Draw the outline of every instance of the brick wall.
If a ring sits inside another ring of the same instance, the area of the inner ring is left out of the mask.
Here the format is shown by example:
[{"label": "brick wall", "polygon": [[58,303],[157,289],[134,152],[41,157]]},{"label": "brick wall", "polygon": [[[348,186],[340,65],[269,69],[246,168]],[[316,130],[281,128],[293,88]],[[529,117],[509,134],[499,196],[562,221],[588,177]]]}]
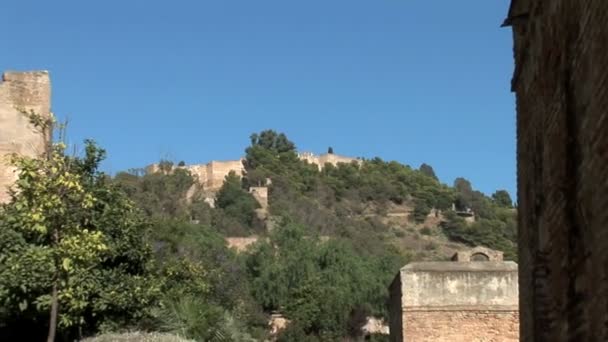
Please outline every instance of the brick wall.
[{"label": "brick wall", "polygon": [[412,311],[403,315],[405,341],[420,342],[437,342],[441,341],[452,342],[514,342],[519,341],[519,324],[517,311],[481,311],[467,310],[465,311]]},{"label": "brick wall", "polygon": [[608,0],[513,0],[508,22],[514,29],[515,68],[512,87],[517,94],[517,121],[520,293],[521,336],[523,341],[608,341],[608,68]]},{"label": "brick wall", "polygon": [[519,337],[518,304],[518,276],[517,265],[513,262],[486,261],[484,262],[419,262],[409,264],[402,268],[389,288],[390,298],[388,307],[389,311],[390,342],[419,341],[477,342],[486,341],[517,341]]}]

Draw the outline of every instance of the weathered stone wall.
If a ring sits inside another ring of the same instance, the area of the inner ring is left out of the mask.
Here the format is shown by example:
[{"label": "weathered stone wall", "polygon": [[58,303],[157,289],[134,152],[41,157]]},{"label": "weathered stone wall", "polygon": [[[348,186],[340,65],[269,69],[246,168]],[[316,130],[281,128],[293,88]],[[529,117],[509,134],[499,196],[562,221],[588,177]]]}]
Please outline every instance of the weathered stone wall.
[{"label": "weathered stone wall", "polygon": [[268,187],[252,187],[248,190],[260,205],[262,209],[266,211],[267,210],[269,205],[268,198]]},{"label": "weathered stone wall", "polygon": [[410,312],[403,314],[405,341],[426,342],[506,342],[514,342],[519,341],[519,324],[517,311],[504,311],[465,310],[461,311],[428,311]]},{"label": "weathered stone wall", "polygon": [[[222,186],[226,176],[233,171],[240,177],[246,172],[243,162],[243,158],[238,160],[224,161],[212,161],[206,164],[197,164],[184,166],[185,169],[189,170],[203,187],[203,190],[213,193],[218,191]],[[318,165],[320,170],[327,163],[331,164],[335,166],[341,163],[350,163],[359,159],[331,154],[315,155],[311,153],[303,153],[298,155],[300,159]],[[146,168],[147,172],[158,172],[159,168],[158,164],[152,164]],[[193,193],[196,189],[194,188],[190,190]]]},{"label": "weathered stone wall", "polygon": [[395,342],[410,341],[444,341],[459,342],[482,341],[517,341],[519,336],[518,313],[518,287],[517,264],[510,262],[487,261],[489,262],[425,262],[413,263],[403,267],[390,288],[390,300],[389,304],[391,340]]},{"label": "weathered stone wall", "polygon": [[299,153],[299,159],[307,161],[312,164],[316,164],[321,170],[326,164],[331,164],[336,166],[340,163],[348,164],[354,162],[359,162],[359,159],[333,154],[326,153],[328,154],[315,155],[306,151],[305,153]]},{"label": "weathered stone wall", "polygon": [[487,248],[479,246],[472,249],[468,250],[459,251],[453,255],[452,261],[465,262],[476,261],[476,256],[480,255],[487,259],[485,261],[498,261],[502,262],[504,258],[504,254],[502,251],[498,251]]},{"label": "weathered stone wall", "polygon": [[514,36],[515,68],[512,85],[517,97],[517,128],[519,239],[521,335],[523,341],[608,341],[608,103],[608,0],[513,0],[506,24],[513,26]]},{"label": "weathered stone wall", "polygon": [[254,244],[258,241],[258,237],[256,236],[251,236],[249,237],[229,237],[225,238],[227,244],[229,248],[233,248],[234,249],[238,252],[242,252],[246,250],[250,246]]},{"label": "weathered stone wall", "polygon": [[207,171],[206,175],[207,177],[203,184],[204,184],[205,189],[212,191],[218,191],[222,186],[226,176],[231,172],[235,172],[238,177],[242,176],[245,170],[242,160],[237,160],[235,161],[213,161],[207,164]]},{"label": "weathered stone wall", "polygon": [[[217,192],[222,186],[226,176],[231,172],[235,172],[238,177],[242,176],[245,170],[242,160],[235,160],[231,161],[212,161],[206,164],[199,164],[183,166],[184,167],[176,166],[175,167],[183,168],[189,170],[193,176],[202,187],[204,191]],[[152,173],[161,171],[158,164],[153,164],[146,167],[146,171]],[[189,191],[199,190],[197,186]]]},{"label": "weathered stone wall", "polygon": [[27,156],[36,156],[42,154],[50,137],[45,137],[31,126],[28,120],[21,111],[32,111],[40,115],[50,116],[50,99],[51,91],[49,73],[42,71],[37,72],[4,72],[0,86],[0,203],[9,201],[7,190],[14,182],[17,176],[14,169],[7,164],[7,154],[16,153]]}]

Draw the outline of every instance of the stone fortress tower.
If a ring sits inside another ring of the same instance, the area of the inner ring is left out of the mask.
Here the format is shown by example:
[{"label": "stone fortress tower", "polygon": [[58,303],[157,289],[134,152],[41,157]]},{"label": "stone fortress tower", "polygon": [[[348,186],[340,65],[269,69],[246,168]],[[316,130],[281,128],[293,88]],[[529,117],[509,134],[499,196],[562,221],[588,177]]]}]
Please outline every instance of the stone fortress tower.
[{"label": "stone fortress tower", "polygon": [[518,265],[511,261],[503,261],[503,253],[480,247],[456,253],[451,261],[439,262],[416,262],[408,264],[400,270],[389,289],[390,342],[414,341],[418,342],[431,341],[469,342],[502,341],[514,342],[519,340],[518,281]]},{"label": "stone fortress tower", "polygon": [[46,137],[32,127],[22,111],[31,111],[44,116],[50,116],[51,94],[51,88],[49,74],[45,71],[35,71],[31,72],[5,72],[0,83],[0,203],[6,202],[10,199],[8,195],[8,189],[14,182],[17,176],[13,167],[7,164],[7,156],[13,153],[29,156],[34,156],[42,154],[50,136]]}]

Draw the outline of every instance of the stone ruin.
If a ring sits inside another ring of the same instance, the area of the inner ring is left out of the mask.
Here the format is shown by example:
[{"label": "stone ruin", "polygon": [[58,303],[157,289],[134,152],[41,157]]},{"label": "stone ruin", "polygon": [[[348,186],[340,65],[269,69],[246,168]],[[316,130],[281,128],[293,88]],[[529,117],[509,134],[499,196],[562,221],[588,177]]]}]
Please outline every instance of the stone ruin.
[{"label": "stone ruin", "polygon": [[408,264],[400,270],[390,287],[389,314],[390,342],[417,341],[449,341],[454,342],[519,341],[518,292],[518,265],[511,261],[503,261],[502,252],[480,247],[456,253],[450,262],[416,262]]}]

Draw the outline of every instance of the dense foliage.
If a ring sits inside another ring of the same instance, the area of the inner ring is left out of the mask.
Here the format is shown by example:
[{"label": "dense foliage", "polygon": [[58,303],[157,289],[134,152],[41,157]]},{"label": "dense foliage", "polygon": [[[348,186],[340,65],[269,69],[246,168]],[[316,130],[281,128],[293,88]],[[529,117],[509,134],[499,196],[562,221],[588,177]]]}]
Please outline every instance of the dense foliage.
[{"label": "dense foliage", "polygon": [[[63,335],[75,335],[95,331],[106,326],[127,325],[138,321],[146,315],[146,310],[160,292],[148,266],[152,252],[146,242],[146,225],[128,198],[96,170],[105,153],[91,142],[86,142],[86,156],[81,158],[65,156],[65,144],[57,143],[52,146],[47,158],[36,159],[14,156],[13,161],[20,171],[11,202],[3,206],[0,212],[0,327],[3,335],[13,336],[17,333],[31,334],[30,338],[39,340],[49,325],[49,311],[52,329],[56,323]],[[26,325],[29,329],[21,330]]]},{"label": "dense foliage", "polygon": [[[404,262],[394,250],[390,250],[382,257],[365,257],[358,253],[347,240],[339,239],[322,240],[316,235],[312,234],[303,226],[290,222],[282,224],[267,240],[259,244],[247,259],[247,266],[253,293],[258,302],[268,311],[282,311],[295,325],[285,334],[296,334],[327,341],[334,341],[344,336],[358,337],[362,334],[360,328],[365,322],[365,318],[371,315],[386,316],[384,301],[387,295],[386,285],[390,280],[393,272]],[[290,340],[285,335],[283,339]]]},{"label": "dense foliage", "polygon": [[[406,229],[416,230],[428,240],[437,234],[452,241],[504,250],[508,258],[515,258],[516,210],[508,192],[499,189],[490,197],[474,190],[469,180],[458,178],[452,187],[441,183],[430,165],[424,164],[418,169],[377,158],[320,167],[299,159],[295,145],[284,134],[269,130],[251,135],[251,144],[245,149],[245,175],[229,174],[220,190],[213,194],[214,207],[210,206],[211,195],[182,164],[162,160],[154,170],[132,170],[109,177],[97,169],[106,153],[89,140],[83,156],[66,156],[64,144],[54,144],[43,159],[13,157],[13,162],[20,170],[12,200],[0,209],[0,339],[40,339],[47,334],[53,300],[57,305],[58,337],[69,339],[104,331],[149,330],[169,333],[200,341],[252,341],[268,339],[268,316],[280,311],[291,323],[277,338],[281,341],[331,341],[361,338],[361,327],[369,316],[386,317],[387,288],[400,267],[413,257],[394,237],[404,236]],[[227,247],[225,237],[258,235],[258,242],[240,255]],[[251,186],[270,186],[269,212],[258,216],[260,206],[247,189]],[[396,230],[385,219],[390,208],[412,211],[406,226]],[[432,211],[440,227],[427,226]],[[464,216],[475,217],[475,223],[465,223]]]}]

